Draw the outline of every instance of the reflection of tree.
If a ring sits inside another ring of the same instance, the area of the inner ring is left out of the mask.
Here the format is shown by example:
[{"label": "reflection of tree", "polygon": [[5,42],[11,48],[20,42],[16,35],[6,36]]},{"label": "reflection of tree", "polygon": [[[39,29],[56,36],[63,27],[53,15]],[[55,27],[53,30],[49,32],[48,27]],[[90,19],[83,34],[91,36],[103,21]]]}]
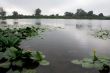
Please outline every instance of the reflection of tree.
[{"label": "reflection of tree", "polygon": [[41,25],[41,22],[37,22],[34,24],[38,25]]},{"label": "reflection of tree", "polygon": [[92,25],[90,24],[88,25],[87,26],[88,29],[92,29]]},{"label": "reflection of tree", "polygon": [[17,19],[15,19],[13,23],[15,25],[17,25],[19,23]]},{"label": "reflection of tree", "polygon": [[40,20],[36,20],[35,25],[41,25],[41,21]]},{"label": "reflection of tree", "polygon": [[1,19],[0,24],[6,24],[8,23],[4,20],[2,20]]},{"label": "reflection of tree", "polygon": [[83,27],[83,25],[81,24],[76,24],[76,28],[78,29],[82,29]]}]

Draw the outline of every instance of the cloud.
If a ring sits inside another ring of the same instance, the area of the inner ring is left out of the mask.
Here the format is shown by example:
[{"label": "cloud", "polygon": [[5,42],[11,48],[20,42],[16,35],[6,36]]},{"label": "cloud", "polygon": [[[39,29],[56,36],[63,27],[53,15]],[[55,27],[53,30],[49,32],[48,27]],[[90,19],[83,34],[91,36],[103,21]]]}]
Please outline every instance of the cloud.
[{"label": "cloud", "polygon": [[110,13],[110,0],[0,0],[0,6],[4,7],[8,13],[9,14],[11,14],[12,11],[18,11],[19,13],[28,14],[33,14],[35,9],[39,8],[42,9],[42,14],[58,14],[56,13],[62,14],[66,11],[70,11],[75,13],[76,11],[76,9],[81,8],[87,11],[91,10],[95,11],[93,12],[97,14],[101,12],[102,12],[106,15],[109,15]]}]

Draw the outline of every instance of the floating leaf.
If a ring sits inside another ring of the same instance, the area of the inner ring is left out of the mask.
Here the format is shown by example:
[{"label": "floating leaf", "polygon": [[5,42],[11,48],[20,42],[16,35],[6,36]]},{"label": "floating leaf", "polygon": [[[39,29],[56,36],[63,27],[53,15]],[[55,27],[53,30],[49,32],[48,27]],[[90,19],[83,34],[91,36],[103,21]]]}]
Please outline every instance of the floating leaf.
[{"label": "floating leaf", "polygon": [[16,48],[12,47],[11,48],[7,48],[7,49],[4,54],[4,57],[7,59],[12,60],[10,59],[14,59],[18,56],[16,56],[16,52],[18,51]]},{"label": "floating leaf", "polygon": [[32,52],[32,56],[31,59],[38,61],[42,61],[44,59],[44,55],[40,52],[39,51],[37,52]]},{"label": "floating leaf", "polygon": [[41,62],[40,60],[40,65],[49,65],[50,63],[46,60],[42,60]]},{"label": "floating leaf", "polygon": [[0,68],[6,68],[6,69],[10,67],[11,63],[8,61],[7,61],[3,63],[0,63]]},{"label": "floating leaf", "polygon": [[4,57],[3,54],[5,53],[1,52],[0,53],[0,60]]},{"label": "floating leaf", "polygon": [[36,69],[23,69],[22,73],[37,73]]},{"label": "floating leaf", "polygon": [[23,65],[23,61],[19,60],[17,61],[15,61],[11,64],[15,66],[22,67]]},{"label": "floating leaf", "polygon": [[77,60],[73,60],[72,63],[74,64],[78,64],[79,66],[82,62]]},{"label": "floating leaf", "polygon": [[102,69],[104,64],[99,61],[96,61],[94,64],[94,68],[99,69],[97,70],[101,70]]},{"label": "floating leaf", "polygon": [[94,64],[86,62],[82,62],[82,67],[87,68],[93,68],[94,66]]}]

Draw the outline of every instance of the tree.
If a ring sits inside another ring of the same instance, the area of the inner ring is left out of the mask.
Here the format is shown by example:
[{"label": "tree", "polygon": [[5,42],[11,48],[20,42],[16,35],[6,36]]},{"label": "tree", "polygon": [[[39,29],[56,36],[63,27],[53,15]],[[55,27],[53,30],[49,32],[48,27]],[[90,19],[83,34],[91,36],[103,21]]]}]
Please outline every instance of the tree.
[{"label": "tree", "polygon": [[6,12],[4,11],[0,13],[2,17],[6,16]]},{"label": "tree", "polygon": [[60,14],[56,14],[57,18],[59,15]]},{"label": "tree", "polygon": [[4,11],[4,10],[1,6],[0,8],[0,16],[2,17],[6,16],[6,11]]},{"label": "tree", "polygon": [[64,16],[68,17],[72,17],[74,14],[70,12],[66,12],[65,11]]},{"label": "tree", "polygon": [[93,16],[93,11],[90,11],[86,14],[89,16]]},{"label": "tree", "polygon": [[82,9],[77,9],[77,11],[75,15],[78,16],[86,16],[87,14],[87,12]]},{"label": "tree", "polygon": [[19,15],[17,11],[13,11],[13,15],[11,16],[17,17]]},{"label": "tree", "polygon": [[39,8],[35,10],[35,16],[40,16],[41,14],[41,8],[40,10]]},{"label": "tree", "polygon": [[101,13],[97,16],[103,17],[104,16],[103,13]]}]

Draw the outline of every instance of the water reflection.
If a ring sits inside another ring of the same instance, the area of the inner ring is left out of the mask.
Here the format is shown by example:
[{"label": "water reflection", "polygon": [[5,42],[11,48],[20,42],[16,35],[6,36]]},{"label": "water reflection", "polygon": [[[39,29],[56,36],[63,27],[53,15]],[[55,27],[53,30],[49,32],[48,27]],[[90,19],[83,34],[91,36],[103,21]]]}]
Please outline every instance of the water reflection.
[{"label": "water reflection", "polygon": [[[110,56],[110,40],[103,40],[96,38],[93,37],[85,33],[88,32],[92,29],[93,30],[97,29],[101,29],[102,26],[102,29],[110,29],[110,24],[109,26],[110,20],[106,21],[107,20],[83,20],[65,19],[31,19],[20,19],[16,20],[18,22],[17,25],[12,25],[16,27],[21,26],[21,27],[28,26],[33,24],[34,25],[40,25],[57,26],[64,27],[64,29],[51,31],[45,32],[45,34],[41,35],[45,38],[43,39],[34,38],[33,40],[24,41],[21,46],[23,47],[29,45],[30,45],[29,48],[33,48],[37,50],[40,50],[45,53],[50,62],[52,62],[53,63],[49,66],[45,68],[40,67],[38,73],[46,73],[44,72],[51,73],[85,73],[98,73],[92,70],[91,71],[82,69],[82,68],[74,66],[68,61],[72,61],[70,60],[75,59],[86,57],[90,55],[92,50],[92,48],[96,48],[97,50],[98,55],[106,55]],[[14,20],[6,20],[8,25],[9,23],[10,25],[14,24]]]},{"label": "water reflection", "polygon": [[84,25],[80,24],[76,24],[76,29],[83,29],[84,27]]},{"label": "water reflection", "polygon": [[0,28],[5,27],[9,26],[7,25],[7,21],[5,20],[0,20]]},{"label": "water reflection", "polygon": [[17,19],[14,19],[13,21],[13,25],[18,25],[19,23]]},{"label": "water reflection", "polygon": [[0,24],[7,24],[7,21],[5,20],[0,20]]},{"label": "water reflection", "polygon": [[37,22],[34,24],[38,25],[41,25],[41,22]]}]

